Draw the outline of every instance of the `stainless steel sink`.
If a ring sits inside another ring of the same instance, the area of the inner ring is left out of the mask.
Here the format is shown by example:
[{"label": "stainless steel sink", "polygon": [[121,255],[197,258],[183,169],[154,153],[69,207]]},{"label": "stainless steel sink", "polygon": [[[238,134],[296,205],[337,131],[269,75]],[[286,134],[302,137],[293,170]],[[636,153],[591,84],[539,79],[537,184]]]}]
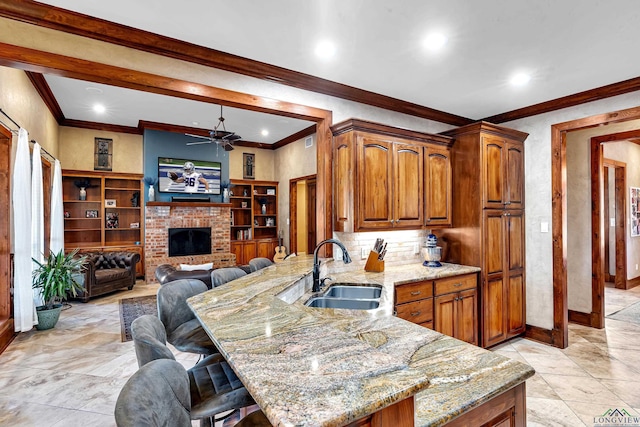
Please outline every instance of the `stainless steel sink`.
[{"label": "stainless steel sink", "polygon": [[323,297],[315,297],[308,300],[305,304],[306,306],[316,308],[348,309],[363,310],[369,310],[379,308],[379,301],[372,299],[352,299],[321,296]]},{"label": "stainless steel sink", "polygon": [[326,297],[331,297],[353,299],[375,299],[380,298],[382,290],[382,286],[378,285],[362,285],[360,284],[356,285],[340,283],[332,284],[324,295]]}]

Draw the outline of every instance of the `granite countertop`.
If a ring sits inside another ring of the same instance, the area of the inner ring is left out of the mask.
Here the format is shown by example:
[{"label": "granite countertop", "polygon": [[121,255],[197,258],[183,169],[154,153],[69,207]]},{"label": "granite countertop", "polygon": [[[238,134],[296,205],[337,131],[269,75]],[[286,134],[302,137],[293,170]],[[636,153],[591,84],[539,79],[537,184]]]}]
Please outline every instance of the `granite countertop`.
[{"label": "granite countertop", "polygon": [[393,316],[393,285],[403,283],[475,272],[478,268],[446,264],[440,268],[427,268],[419,264],[388,267],[384,273],[367,273],[361,270],[351,270],[338,261],[324,263],[321,270],[338,282],[373,283],[384,285],[380,307],[371,311],[320,309],[308,308],[302,304],[310,297],[312,256],[298,256],[190,298],[188,302],[211,337],[271,422],[279,426],[342,426],[416,394],[416,426],[440,425],[520,383],[533,374],[533,369],[526,365],[400,319]]}]

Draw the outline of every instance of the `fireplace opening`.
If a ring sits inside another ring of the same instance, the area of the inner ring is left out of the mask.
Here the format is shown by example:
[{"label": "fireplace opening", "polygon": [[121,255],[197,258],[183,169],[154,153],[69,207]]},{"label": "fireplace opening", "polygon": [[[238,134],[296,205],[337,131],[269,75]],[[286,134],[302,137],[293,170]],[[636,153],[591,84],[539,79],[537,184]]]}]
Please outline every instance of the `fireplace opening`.
[{"label": "fireplace opening", "polygon": [[202,227],[204,228],[169,228],[169,257],[195,255],[202,255],[211,254],[211,228]]}]

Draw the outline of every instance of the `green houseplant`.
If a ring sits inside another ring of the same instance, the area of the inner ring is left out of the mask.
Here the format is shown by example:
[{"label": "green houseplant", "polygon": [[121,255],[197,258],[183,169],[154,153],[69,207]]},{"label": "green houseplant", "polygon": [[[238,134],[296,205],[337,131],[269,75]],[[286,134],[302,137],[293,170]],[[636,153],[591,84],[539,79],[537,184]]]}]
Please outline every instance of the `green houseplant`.
[{"label": "green houseplant", "polygon": [[44,305],[36,307],[38,318],[37,329],[41,330],[53,328],[57,322],[62,308],[62,302],[70,294],[75,297],[80,292],[84,291],[83,285],[77,281],[79,274],[83,271],[86,256],[77,257],[78,248],[67,254],[62,250],[57,253],[50,252],[48,256],[43,262],[33,259],[37,266],[33,272],[32,288],[40,290]]}]

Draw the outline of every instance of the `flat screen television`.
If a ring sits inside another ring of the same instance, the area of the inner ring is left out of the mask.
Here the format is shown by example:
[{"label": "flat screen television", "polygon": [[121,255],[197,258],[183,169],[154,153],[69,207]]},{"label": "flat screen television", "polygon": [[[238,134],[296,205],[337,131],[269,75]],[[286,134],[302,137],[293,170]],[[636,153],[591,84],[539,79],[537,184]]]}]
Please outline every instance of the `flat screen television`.
[{"label": "flat screen television", "polygon": [[[160,192],[175,193],[198,194],[220,194],[221,190],[221,162],[160,157],[158,159],[158,184]],[[193,168],[189,167],[193,164]]]}]

